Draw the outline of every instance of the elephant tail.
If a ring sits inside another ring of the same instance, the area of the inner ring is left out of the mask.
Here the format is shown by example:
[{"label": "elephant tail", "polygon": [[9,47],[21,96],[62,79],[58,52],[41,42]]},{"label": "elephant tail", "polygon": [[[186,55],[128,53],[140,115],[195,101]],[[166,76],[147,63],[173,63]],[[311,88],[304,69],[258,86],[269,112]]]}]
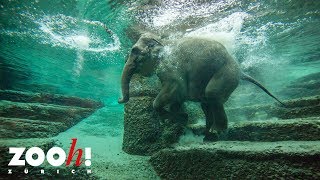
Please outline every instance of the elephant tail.
[{"label": "elephant tail", "polygon": [[256,80],[250,76],[242,72],[241,75],[240,79],[248,81],[258,86],[259,87],[270,96],[280,103],[282,105],[285,107],[287,106],[272,94],[260,83]]}]

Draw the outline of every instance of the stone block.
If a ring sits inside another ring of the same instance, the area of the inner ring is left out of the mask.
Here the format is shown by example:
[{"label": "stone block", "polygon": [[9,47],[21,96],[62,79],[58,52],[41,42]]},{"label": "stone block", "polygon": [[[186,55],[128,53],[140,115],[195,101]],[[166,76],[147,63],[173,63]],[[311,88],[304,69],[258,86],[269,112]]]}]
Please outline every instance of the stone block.
[{"label": "stone block", "polygon": [[304,142],[305,141],[294,142],[290,141],[270,142],[231,142],[221,141],[222,142],[203,144],[197,144],[186,146],[180,146],[170,149],[165,149],[156,153],[151,157],[150,162],[161,179],[237,179],[320,179],[320,142],[316,141]]},{"label": "stone block", "polygon": [[[232,122],[228,129],[220,138],[220,140],[237,141],[287,141],[291,140],[296,141],[311,141],[320,140],[320,117],[315,117],[313,118],[304,118],[285,120],[278,120],[256,121],[248,121],[233,123]],[[191,124],[187,126],[192,130],[194,134],[199,135],[203,135],[205,130],[205,124]]]},{"label": "stone block", "polygon": [[143,77],[135,74],[131,81],[130,92],[130,100],[125,104],[124,125],[124,129],[123,150],[130,154],[145,155],[149,155],[163,148],[171,146],[174,143],[178,142],[180,135],[182,135],[184,131],[184,126],[188,117],[175,114],[167,114],[161,117],[153,108],[153,102],[160,88],[159,81],[156,76],[148,77]]},{"label": "stone block", "polygon": [[235,122],[243,120],[262,120],[274,118],[287,119],[299,118],[310,117],[320,116],[320,96],[314,96],[310,97],[300,98],[290,100],[282,101],[285,103],[286,107],[275,105],[263,105],[247,106],[232,108],[226,108],[226,112],[229,120]]},{"label": "stone block", "polygon": [[68,96],[56,94],[40,93],[35,93],[18,91],[8,90],[0,90],[0,100],[13,101],[13,102],[34,103],[40,103],[53,104],[65,106],[73,106],[87,108],[91,108],[95,109],[103,107],[103,103],[102,102],[98,102],[90,99],[86,99],[72,96]]}]

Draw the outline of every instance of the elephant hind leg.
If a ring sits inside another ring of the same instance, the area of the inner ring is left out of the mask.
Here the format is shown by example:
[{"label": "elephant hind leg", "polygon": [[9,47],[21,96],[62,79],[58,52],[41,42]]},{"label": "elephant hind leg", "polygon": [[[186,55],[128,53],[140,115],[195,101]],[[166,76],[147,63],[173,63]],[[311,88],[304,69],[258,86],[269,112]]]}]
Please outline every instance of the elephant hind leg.
[{"label": "elephant hind leg", "polygon": [[223,104],[219,103],[215,104],[212,107],[213,114],[215,122],[213,128],[219,133],[227,129],[228,125],[228,120],[224,109]]},{"label": "elephant hind leg", "polygon": [[222,104],[226,102],[231,94],[236,88],[238,86],[239,80],[239,74],[237,66],[230,65],[226,65],[218,71],[210,80],[207,85],[205,89],[205,98],[210,102],[218,102]]},{"label": "elephant hind leg", "polygon": [[218,140],[218,136],[217,132],[213,132],[211,131],[213,126],[214,126],[214,117],[212,109],[210,104],[202,101],[201,106],[206,118],[206,123],[205,136],[203,140],[206,141],[216,141]]},{"label": "elephant hind leg", "polygon": [[227,117],[224,109],[223,104],[216,102],[202,102],[201,105],[202,108],[206,118],[206,125],[205,136],[204,141],[217,141],[218,139],[218,135],[227,129],[228,123]]},{"label": "elephant hind leg", "polygon": [[237,86],[239,80],[237,74],[234,72],[227,66],[225,66],[211,78],[205,89],[205,101],[207,105],[207,114],[205,111],[207,121],[212,124],[210,128],[209,126],[210,124],[207,125],[207,132],[213,131],[217,133],[220,133],[227,129],[228,123],[227,117],[224,109],[223,105]]}]

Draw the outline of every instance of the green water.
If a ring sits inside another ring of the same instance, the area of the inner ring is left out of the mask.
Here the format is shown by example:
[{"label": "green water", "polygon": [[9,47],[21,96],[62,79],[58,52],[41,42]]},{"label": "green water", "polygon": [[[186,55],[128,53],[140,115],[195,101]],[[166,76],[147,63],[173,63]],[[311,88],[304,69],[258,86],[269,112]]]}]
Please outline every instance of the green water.
[{"label": "green water", "polygon": [[[1,42],[1,88],[42,92],[48,92],[88,97],[112,103],[116,101],[119,95],[120,89],[119,83],[121,71],[128,51],[133,43],[127,35],[130,27],[137,24],[174,38],[183,36],[187,33],[207,33],[223,41],[234,57],[238,60],[245,71],[249,72],[274,92],[284,98],[291,98],[286,92],[285,87],[298,78],[313,73],[319,72],[319,45],[320,39],[319,30],[319,1],[273,1],[269,2],[259,1],[211,1],[200,3],[196,1],[177,2],[163,1],[162,5],[155,6],[156,2],[140,1],[136,2],[118,1],[100,1],[96,0],[86,1],[13,1],[1,1],[1,20],[0,24]],[[104,31],[103,25],[105,25],[114,32],[114,37]],[[239,87],[240,91],[245,91],[247,87]],[[252,91],[251,87],[246,91]]]},{"label": "green water", "polygon": [[[15,89],[48,92],[81,96],[104,100],[115,96],[119,90],[119,76],[124,60],[125,52],[128,45],[128,38],[123,35],[124,28],[128,27],[129,21],[125,14],[125,8],[119,7],[117,12],[112,15],[112,11],[108,8],[109,2],[93,2],[61,1],[57,2],[43,1],[9,1],[7,2],[1,2],[1,71],[6,82],[2,84],[2,89]],[[115,34],[113,37],[105,32],[103,25],[111,27]],[[96,11],[99,11],[99,19]]]},{"label": "green water", "polygon": [[[117,101],[120,96],[120,78],[126,57],[134,41],[134,31],[132,27],[138,26],[145,30],[150,30],[173,40],[184,36],[204,34],[213,37],[224,44],[229,52],[239,63],[242,69],[259,80],[280,99],[290,99],[315,95],[319,95],[320,79],[320,1],[316,0],[305,1],[297,0],[270,1],[230,0],[223,1],[215,0],[211,1],[181,0],[174,1],[166,0],[160,1],[88,0],[61,0],[57,1],[43,0],[8,0],[0,2],[0,89],[7,89],[36,92],[56,93],[100,100],[105,103],[105,107],[59,138],[71,137],[75,134],[80,134],[89,141],[96,141],[91,146],[97,149],[107,142],[111,145],[107,148],[109,154],[100,149],[98,155],[111,161],[125,162],[128,157],[124,155],[115,160],[110,160],[115,155],[121,151],[123,112],[123,105],[118,105]],[[274,103],[274,101],[259,89],[247,83],[242,83],[227,102],[226,107],[237,107],[249,104]],[[310,80],[311,88],[291,87],[307,80],[301,78],[318,72]],[[104,25],[112,31],[113,35],[106,33]]]}]

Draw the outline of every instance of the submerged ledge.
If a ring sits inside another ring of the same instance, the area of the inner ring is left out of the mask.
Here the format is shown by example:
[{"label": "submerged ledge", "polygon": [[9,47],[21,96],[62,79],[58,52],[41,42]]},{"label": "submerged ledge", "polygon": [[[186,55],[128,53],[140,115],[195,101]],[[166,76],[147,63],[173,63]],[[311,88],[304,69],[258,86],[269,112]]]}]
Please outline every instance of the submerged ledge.
[{"label": "submerged ledge", "polygon": [[[221,135],[220,139],[224,140],[233,141],[286,141],[290,140],[307,141],[311,141],[320,140],[320,117],[311,117],[307,118],[302,118],[283,120],[277,120],[255,121],[246,121],[242,122],[232,123],[228,129],[225,133]],[[205,130],[205,124],[190,124],[187,128],[191,129],[194,134],[199,135],[203,135]]]},{"label": "submerged ledge", "polygon": [[226,178],[255,179],[276,179],[289,177],[303,179],[315,179],[320,178],[320,141],[312,141],[308,142],[302,141],[257,142],[251,142],[222,141],[214,143],[206,143],[183,146],[178,146],[174,148],[162,150],[152,156],[150,162],[159,176],[164,179],[222,179]]},{"label": "submerged ledge", "polygon": [[57,94],[41,93],[35,93],[19,91],[7,90],[0,90],[0,100],[4,100],[16,102],[33,103],[40,103],[53,104],[67,106],[73,106],[87,108],[99,108],[103,107],[103,103],[92,100],[73,96],[69,96]]},{"label": "submerged ledge", "polygon": [[86,99],[55,94],[34,93],[8,90],[0,90],[0,138],[46,138],[55,136],[73,126],[96,111],[99,108],[103,107],[102,103],[90,99]]}]

